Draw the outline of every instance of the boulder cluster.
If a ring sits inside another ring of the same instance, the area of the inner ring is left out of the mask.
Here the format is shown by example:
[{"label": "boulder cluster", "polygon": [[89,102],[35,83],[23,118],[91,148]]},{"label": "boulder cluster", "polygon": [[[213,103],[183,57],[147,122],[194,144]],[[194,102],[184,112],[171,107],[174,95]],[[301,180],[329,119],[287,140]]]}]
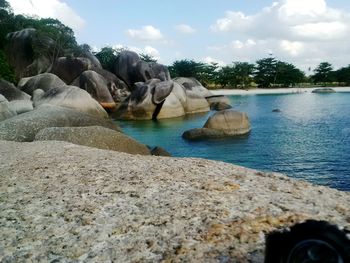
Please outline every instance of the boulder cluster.
[{"label": "boulder cluster", "polygon": [[[172,79],[167,67],[159,63],[143,61],[136,52],[128,51],[122,51],[116,59],[113,72],[103,69],[100,62],[92,53],[85,51],[78,56],[70,54],[60,57],[53,58],[44,52],[36,52],[36,45],[42,45],[48,48],[54,47],[55,42],[49,38],[42,38],[35,29],[30,28],[8,34],[7,56],[18,80],[17,86],[4,80],[0,80],[0,139],[20,141],[32,141],[36,139],[56,139],[65,137],[66,140],[86,145],[84,138],[77,140],[70,135],[74,132],[83,134],[86,129],[74,129],[48,130],[43,134],[40,130],[55,127],[74,127],[97,126],[105,127],[120,131],[109,119],[109,112],[114,119],[135,120],[144,120],[172,118],[195,113],[207,112],[211,110],[226,110],[231,108],[228,98],[221,96],[215,96],[198,81],[193,78],[178,77]],[[236,135],[236,132],[227,131],[216,133],[216,135]],[[157,148],[153,153],[167,155],[162,149]],[[149,148],[146,152],[143,148],[139,153],[152,152]],[[46,134],[50,130],[50,137]],[[225,122],[229,119],[223,118]],[[236,131],[237,127],[232,128]]]}]

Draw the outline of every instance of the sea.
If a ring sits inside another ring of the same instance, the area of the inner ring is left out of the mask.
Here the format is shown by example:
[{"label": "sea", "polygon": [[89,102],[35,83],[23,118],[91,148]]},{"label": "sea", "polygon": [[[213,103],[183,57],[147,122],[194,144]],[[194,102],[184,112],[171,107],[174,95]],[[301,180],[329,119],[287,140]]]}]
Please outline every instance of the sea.
[{"label": "sea", "polygon": [[300,93],[296,94],[276,94],[229,96],[234,110],[248,113],[252,130],[248,135],[240,137],[199,141],[188,141],[182,138],[182,133],[189,129],[202,127],[210,115],[215,114],[212,111],[204,114],[194,114],[179,118],[154,121],[116,121],[126,134],[149,146],[159,146],[165,149],[175,157],[196,157],[222,161],[255,169],[268,172],[279,172],[291,177],[305,180],[320,185],[324,185],[344,191],[350,191],[350,93],[333,93],[327,94]]}]

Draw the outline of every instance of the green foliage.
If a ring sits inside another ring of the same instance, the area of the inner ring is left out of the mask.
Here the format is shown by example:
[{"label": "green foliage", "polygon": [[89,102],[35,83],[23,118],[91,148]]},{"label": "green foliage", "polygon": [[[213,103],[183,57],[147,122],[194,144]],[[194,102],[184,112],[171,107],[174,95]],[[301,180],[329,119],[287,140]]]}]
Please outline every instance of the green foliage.
[{"label": "green foliage", "polygon": [[288,87],[305,81],[305,75],[302,71],[298,69],[292,64],[280,61],[270,57],[270,58],[259,59],[256,63],[257,64],[256,69],[254,73],[254,79],[256,83],[260,87],[266,87],[264,88],[273,87]]},{"label": "green foliage", "polygon": [[305,81],[305,75],[302,71],[298,69],[292,64],[280,61],[278,61],[276,65],[276,76],[275,83],[281,86],[286,87],[293,86],[298,83],[301,83]]},{"label": "green foliage", "polygon": [[249,85],[252,81],[252,76],[254,69],[254,65],[247,62],[235,62],[231,65],[225,66],[218,70],[217,83],[221,85],[222,87],[229,86],[234,88],[243,87],[249,86]]},{"label": "green foliage", "polygon": [[270,58],[265,58],[261,59],[256,62],[256,69],[254,73],[254,79],[256,83],[259,87],[263,87],[267,88],[276,83],[277,71],[277,61],[275,58],[269,57]]},{"label": "green foliage", "polygon": [[12,68],[11,68],[7,62],[3,51],[1,49],[0,51],[0,79],[4,79],[10,82],[14,83],[15,81],[14,73]]},{"label": "green foliage", "polygon": [[146,62],[157,62],[157,59],[148,54],[143,53],[139,54],[139,55],[141,59],[142,60]]},{"label": "green foliage", "polygon": [[331,82],[335,80],[335,76],[333,70],[333,68],[331,64],[327,62],[323,62],[318,65],[318,67],[314,70],[315,74],[312,77],[314,83],[324,83]]},{"label": "green foliage", "polygon": [[104,69],[109,71],[112,72],[114,71],[115,64],[119,53],[114,49],[111,47],[103,47],[99,52],[95,53],[96,58],[97,57],[101,64]]},{"label": "green foliage", "polygon": [[346,66],[348,67],[343,67],[336,71],[335,70],[334,77],[335,77],[337,82],[347,85],[350,85],[350,65]]}]

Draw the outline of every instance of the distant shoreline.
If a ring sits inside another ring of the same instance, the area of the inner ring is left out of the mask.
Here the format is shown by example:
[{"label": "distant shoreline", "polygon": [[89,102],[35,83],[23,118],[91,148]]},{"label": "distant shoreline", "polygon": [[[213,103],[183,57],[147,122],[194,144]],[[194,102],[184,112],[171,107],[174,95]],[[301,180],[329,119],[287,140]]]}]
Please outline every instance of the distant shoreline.
[{"label": "distant shoreline", "polygon": [[[209,90],[215,95],[249,95],[270,94],[283,94],[304,93],[311,93],[311,91],[317,88],[279,88],[275,89],[246,89],[248,90],[240,89],[225,89]],[[350,92],[350,87],[331,87],[337,92]]]}]

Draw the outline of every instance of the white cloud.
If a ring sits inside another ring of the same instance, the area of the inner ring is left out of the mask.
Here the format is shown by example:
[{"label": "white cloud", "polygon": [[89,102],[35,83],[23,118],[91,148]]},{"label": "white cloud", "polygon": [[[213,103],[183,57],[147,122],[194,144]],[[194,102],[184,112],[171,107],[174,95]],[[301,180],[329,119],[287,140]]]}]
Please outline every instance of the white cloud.
[{"label": "white cloud", "polygon": [[179,33],[188,34],[192,34],[196,32],[196,30],[192,27],[188,25],[184,24],[179,24],[181,25],[177,25],[174,27]]},{"label": "white cloud", "polygon": [[162,34],[160,30],[156,28],[151,25],[147,25],[145,26],[144,26],[140,29],[129,29],[127,30],[127,34],[132,38],[143,42],[160,41],[164,41],[163,35]]},{"label": "white cloud", "polygon": [[54,18],[59,20],[66,25],[70,27],[74,30],[78,30],[84,27],[85,23],[84,19],[81,18],[74,10],[61,0],[8,0],[15,14],[23,14],[31,16],[37,16],[43,18]]},{"label": "white cloud", "polygon": [[209,64],[214,63],[215,63],[220,67],[226,66],[228,64],[223,61],[218,59],[216,59],[208,56],[204,58],[203,57],[202,61]]},{"label": "white cloud", "polygon": [[225,61],[227,57],[231,60],[238,60],[242,59],[254,61],[259,58],[267,57],[272,54],[279,59],[294,63],[303,67],[316,66],[309,63],[315,63],[321,59],[330,61],[336,66],[346,66],[349,62],[342,64],[346,59],[350,61],[350,46],[346,43],[350,42],[350,13],[330,7],[325,0],[279,0],[271,5],[262,9],[258,12],[254,14],[247,14],[237,11],[226,11],[224,17],[217,19],[215,23],[210,27],[213,32],[236,37],[229,44],[212,47],[208,47],[209,56],[213,56],[215,51],[215,56]]},{"label": "white cloud", "polygon": [[297,56],[303,51],[304,45],[303,43],[295,41],[296,42],[292,42],[287,40],[283,40],[280,42],[280,46],[282,49],[283,50],[287,51],[292,56]]}]

